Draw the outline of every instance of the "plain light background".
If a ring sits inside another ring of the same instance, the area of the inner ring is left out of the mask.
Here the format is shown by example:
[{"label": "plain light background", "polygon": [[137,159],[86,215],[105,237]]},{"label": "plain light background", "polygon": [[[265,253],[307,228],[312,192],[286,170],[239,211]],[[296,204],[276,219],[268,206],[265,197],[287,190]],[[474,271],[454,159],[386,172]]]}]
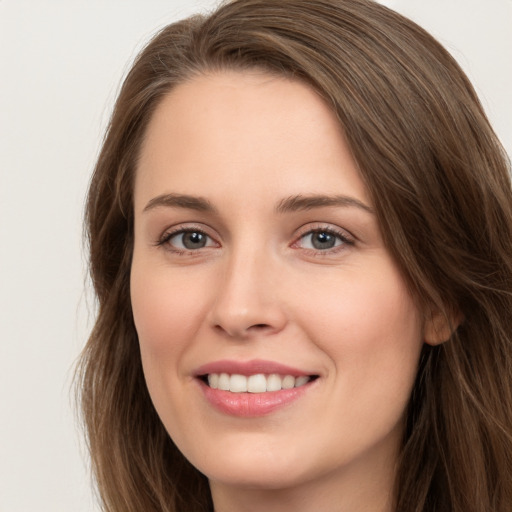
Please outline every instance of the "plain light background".
[{"label": "plain light background", "polygon": [[[86,456],[74,415],[71,387],[74,363],[85,342],[94,314],[94,302],[88,287],[81,235],[82,213],[87,184],[120,81],[138,50],[159,27],[195,12],[208,10],[216,4],[210,0],[0,0],[0,421],[0,512],[99,512],[91,487]],[[512,0],[381,0],[385,4],[409,16],[436,36],[455,56],[474,83],[491,120],[510,156],[512,147]]]}]

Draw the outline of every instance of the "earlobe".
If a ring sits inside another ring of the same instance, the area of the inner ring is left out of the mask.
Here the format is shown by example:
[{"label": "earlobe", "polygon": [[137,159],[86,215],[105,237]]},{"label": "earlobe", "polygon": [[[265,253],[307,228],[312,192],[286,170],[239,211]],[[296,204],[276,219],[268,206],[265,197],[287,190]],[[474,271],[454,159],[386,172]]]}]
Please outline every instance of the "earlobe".
[{"label": "earlobe", "polygon": [[458,312],[449,315],[447,312],[437,311],[439,312],[430,312],[426,319],[424,327],[424,342],[433,346],[439,345],[449,340],[452,335],[462,322],[463,318],[462,314]]}]

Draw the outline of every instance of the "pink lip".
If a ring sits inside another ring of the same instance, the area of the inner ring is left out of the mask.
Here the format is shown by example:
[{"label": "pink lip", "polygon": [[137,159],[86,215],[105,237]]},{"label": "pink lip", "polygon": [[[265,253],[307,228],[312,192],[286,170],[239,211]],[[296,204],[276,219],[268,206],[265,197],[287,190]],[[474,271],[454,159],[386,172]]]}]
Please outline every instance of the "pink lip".
[{"label": "pink lip", "polygon": [[228,415],[248,418],[253,417],[263,416],[290,404],[298,399],[305,394],[316,381],[312,382],[300,387],[291,389],[272,392],[260,393],[234,393],[211,388],[202,381],[199,381],[202,391],[209,403],[221,412]]},{"label": "pink lip", "polygon": [[[301,387],[271,392],[259,393],[236,393],[210,388],[202,379],[197,379],[203,394],[208,402],[216,409],[225,414],[245,418],[263,416],[269,414],[294,402],[305,394],[316,384],[317,380],[312,381]],[[268,374],[291,375],[295,377],[314,374],[274,362],[261,360],[242,362],[228,360],[222,360],[203,365],[194,372],[197,377],[213,373],[219,373],[238,374],[247,376],[259,373]]]},{"label": "pink lip", "polygon": [[223,373],[244,375],[247,376],[255,374],[268,374],[291,375],[295,377],[315,374],[312,372],[304,371],[275,362],[255,359],[256,360],[246,361],[223,360],[217,361],[203,365],[193,373],[197,376],[205,375],[213,373]]}]

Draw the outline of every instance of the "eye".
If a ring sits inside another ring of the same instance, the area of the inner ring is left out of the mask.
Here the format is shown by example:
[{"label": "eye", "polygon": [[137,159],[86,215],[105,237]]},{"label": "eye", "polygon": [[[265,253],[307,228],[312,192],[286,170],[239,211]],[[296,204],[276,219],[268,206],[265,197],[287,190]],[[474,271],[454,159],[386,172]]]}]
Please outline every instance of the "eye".
[{"label": "eye", "polygon": [[309,231],[300,237],[296,245],[300,246],[300,248],[317,251],[326,251],[334,249],[343,245],[353,245],[353,241],[342,233],[331,229],[322,228]]},{"label": "eye", "polygon": [[213,247],[217,245],[211,237],[199,229],[181,229],[165,234],[158,244],[161,245],[165,245],[177,252],[194,251],[208,247]]}]

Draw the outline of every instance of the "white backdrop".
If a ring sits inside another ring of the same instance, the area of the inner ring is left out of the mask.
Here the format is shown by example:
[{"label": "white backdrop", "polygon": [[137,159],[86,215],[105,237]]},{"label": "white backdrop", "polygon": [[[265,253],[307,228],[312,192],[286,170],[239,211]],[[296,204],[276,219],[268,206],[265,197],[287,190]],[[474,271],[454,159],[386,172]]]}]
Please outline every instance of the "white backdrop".
[{"label": "white backdrop", "polygon": [[[81,236],[82,210],[87,183],[119,83],[132,58],[152,33],[169,22],[215,5],[211,0],[0,0],[0,333],[0,512],[92,512],[100,509],[95,503],[79,433],[75,423],[70,390],[73,366],[90,329],[93,303],[88,290]],[[512,0],[382,0],[387,5],[413,18],[440,39],[460,62],[476,86],[487,111],[508,152],[512,151]]]}]

